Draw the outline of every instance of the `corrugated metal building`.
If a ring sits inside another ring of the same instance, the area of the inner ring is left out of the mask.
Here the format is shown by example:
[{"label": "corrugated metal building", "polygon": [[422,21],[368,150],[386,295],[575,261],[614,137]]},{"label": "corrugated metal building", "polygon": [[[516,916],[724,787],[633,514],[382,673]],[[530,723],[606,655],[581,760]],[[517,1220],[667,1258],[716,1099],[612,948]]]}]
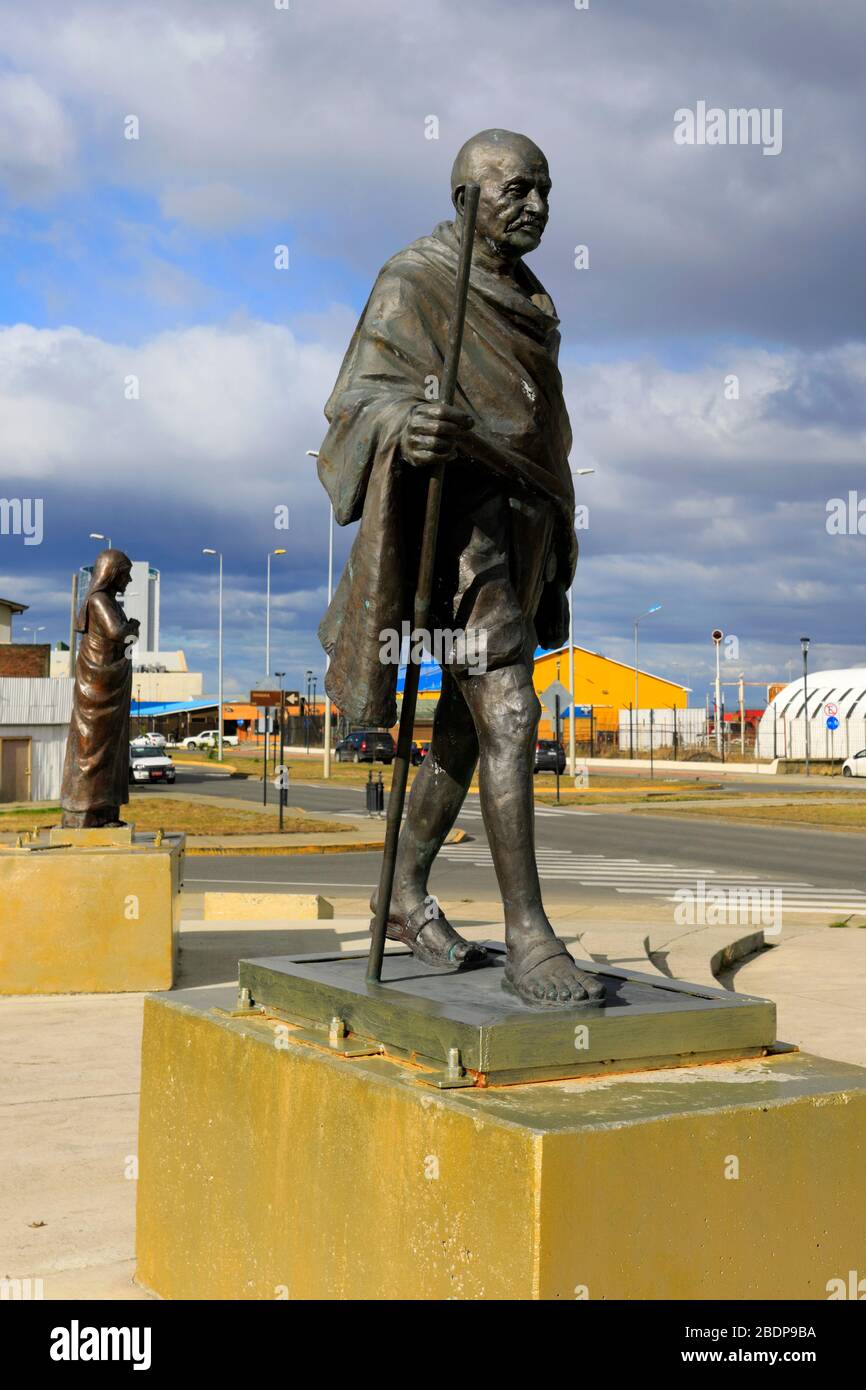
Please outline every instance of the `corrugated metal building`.
[{"label": "corrugated metal building", "polygon": [[845,759],[866,748],[866,666],[842,669],[811,672],[778,689],[763,714],[758,727],[756,749],[757,757],[800,759],[805,758],[807,719],[809,728],[809,751],[812,759]]},{"label": "corrugated metal building", "polygon": [[59,797],[68,728],[72,710],[73,680],[69,678],[9,678],[0,678],[0,802],[53,800]]}]

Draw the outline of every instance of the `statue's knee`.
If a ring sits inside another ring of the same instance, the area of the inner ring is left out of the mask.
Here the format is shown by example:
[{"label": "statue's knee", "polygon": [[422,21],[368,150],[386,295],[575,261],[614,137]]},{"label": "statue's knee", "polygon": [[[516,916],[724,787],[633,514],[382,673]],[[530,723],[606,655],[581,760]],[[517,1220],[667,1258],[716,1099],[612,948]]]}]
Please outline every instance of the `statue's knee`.
[{"label": "statue's knee", "polygon": [[535,741],[541,708],[534,689],[530,688],[514,693],[512,698],[505,702],[500,712],[500,718],[494,721],[491,731],[493,743],[502,752],[523,753],[527,745]]}]

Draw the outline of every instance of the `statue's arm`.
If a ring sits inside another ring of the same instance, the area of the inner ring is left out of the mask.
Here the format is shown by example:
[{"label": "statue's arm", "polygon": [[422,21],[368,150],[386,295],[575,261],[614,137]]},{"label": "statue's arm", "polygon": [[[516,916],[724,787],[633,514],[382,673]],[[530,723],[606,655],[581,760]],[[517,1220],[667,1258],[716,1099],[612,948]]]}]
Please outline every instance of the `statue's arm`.
[{"label": "statue's arm", "polygon": [[104,592],[93,596],[89,603],[89,610],[91,629],[95,634],[116,642],[121,641],[130,636],[138,636],[140,623],[135,619],[126,619],[119,607]]}]

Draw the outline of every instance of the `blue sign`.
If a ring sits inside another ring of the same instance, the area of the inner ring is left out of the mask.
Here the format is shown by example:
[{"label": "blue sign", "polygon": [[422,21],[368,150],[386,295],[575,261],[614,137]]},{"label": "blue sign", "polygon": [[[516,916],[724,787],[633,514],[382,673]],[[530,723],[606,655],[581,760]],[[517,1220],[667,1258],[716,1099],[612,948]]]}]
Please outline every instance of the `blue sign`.
[{"label": "blue sign", "polygon": [[826,726],[828,730],[835,731],[839,726],[839,719],[835,716],[829,716],[826,720]]}]

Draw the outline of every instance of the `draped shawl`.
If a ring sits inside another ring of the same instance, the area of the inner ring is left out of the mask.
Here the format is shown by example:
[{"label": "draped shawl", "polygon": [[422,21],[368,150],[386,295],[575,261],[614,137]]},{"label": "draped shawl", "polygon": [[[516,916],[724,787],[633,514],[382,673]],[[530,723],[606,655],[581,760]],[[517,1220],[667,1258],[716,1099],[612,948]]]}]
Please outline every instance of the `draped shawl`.
[{"label": "draped shawl", "polygon": [[129,800],[129,733],[132,663],[124,643],[132,628],[115,596],[118,574],[131,563],[123,552],[112,549],[101,552],[96,560],[89,590],[77,616],[76,629],[81,635],[76,662],[72,713],[66,751],[61,793],[63,810],[82,813],[100,807],[119,807]]},{"label": "draped shawl", "polygon": [[[411,621],[423,509],[417,484],[424,472],[404,465],[399,452],[400,434],[415,405],[431,398],[431,385],[441,379],[455,292],[459,239],[453,223],[444,223],[393,257],[380,273],[349,346],[325,412],[330,427],[319,452],[318,471],[340,525],[361,521],[345,570],[318,634],[331,659],[325,686],[336,706],[354,723],[389,727],[396,719],[396,666],[380,661],[381,632]],[[455,404],[471,414],[475,425],[457,462],[446,464],[446,489],[455,468],[485,470],[499,479],[505,495],[518,499],[528,493],[548,499],[556,513],[551,554],[547,559],[549,581],[535,617],[539,640],[550,647],[565,641],[566,597],[578,553],[573,524],[574,496],[568,460],[572,437],[558,367],[559,331],[554,306],[536,277],[520,261],[513,281],[472,266]]]}]

